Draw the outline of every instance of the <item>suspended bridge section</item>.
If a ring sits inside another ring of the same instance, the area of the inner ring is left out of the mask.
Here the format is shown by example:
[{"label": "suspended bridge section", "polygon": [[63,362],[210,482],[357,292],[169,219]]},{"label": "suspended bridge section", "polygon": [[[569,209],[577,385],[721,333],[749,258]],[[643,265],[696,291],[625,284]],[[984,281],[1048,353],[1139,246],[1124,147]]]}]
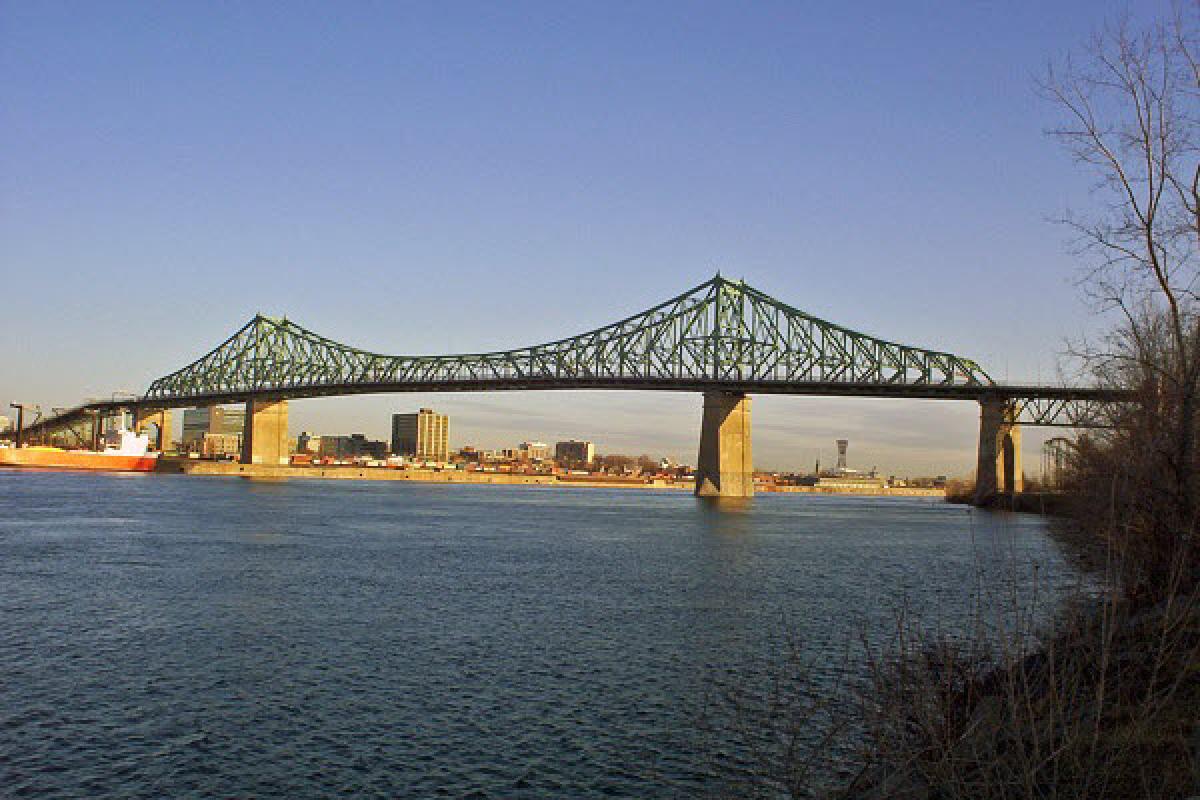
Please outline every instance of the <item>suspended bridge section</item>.
[{"label": "suspended bridge section", "polygon": [[287,319],[257,315],[206,355],[152,382],[141,396],[88,403],[33,422],[27,430],[32,436],[69,427],[116,409],[133,409],[141,422],[155,418],[166,428],[168,409],[238,402],[248,403],[243,459],[272,461],[287,453],[277,440],[286,434],[287,399],[390,392],[586,389],[691,391],[706,393],[697,492],[741,495],[752,493],[748,393],[972,400],[981,403],[981,479],[985,491],[1014,490],[1013,464],[1000,468],[991,487],[983,462],[1000,463],[1018,424],[1083,426],[1103,424],[1104,408],[1128,398],[1124,392],[1098,387],[997,385],[975,361],[947,352],[895,343],[820,319],[784,303],[744,283],[719,276],[638,314],[573,337],[517,349],[458,355],[385,355],[345,345]]}]

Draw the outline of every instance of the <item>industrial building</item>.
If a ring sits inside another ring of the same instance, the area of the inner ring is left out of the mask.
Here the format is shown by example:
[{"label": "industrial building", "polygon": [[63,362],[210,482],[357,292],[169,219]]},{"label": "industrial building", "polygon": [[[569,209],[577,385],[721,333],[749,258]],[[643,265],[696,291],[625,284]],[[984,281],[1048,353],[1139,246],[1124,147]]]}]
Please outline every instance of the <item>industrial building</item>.
[{"label": "industrial building", "polygon": [[350,459],[365,458],[381,460],[387,458],[387,443],[383,441],[369,440],[361,433],[357,433],[347,436],[320,436],[317,454],[320,458],[341,459]]},{"label": "industrial building", "polygon": [[848,467],[848,439],[838,439],[836,442],[838,455],[835,469],[823,474],[819,474],[815,485],[819,487],[846,490],[877,490],[886,485],[886,480],[876,475],[876,471],[872,469],[869,473]]}]

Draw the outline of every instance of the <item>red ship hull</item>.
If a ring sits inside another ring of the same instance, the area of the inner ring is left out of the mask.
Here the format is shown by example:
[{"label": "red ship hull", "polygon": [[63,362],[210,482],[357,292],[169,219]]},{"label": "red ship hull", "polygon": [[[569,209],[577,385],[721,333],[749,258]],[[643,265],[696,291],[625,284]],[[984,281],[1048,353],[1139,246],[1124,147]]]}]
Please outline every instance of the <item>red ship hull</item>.
[{"label": "red ship hull", "polygon": [[74,451],[51,448],[29,447],[31,448],[0,448],[0,467],[20,467],[57,469],[132,472],[148,472],[155,470],[158,460],[157,454],[140,456],[107,454],[90,451]]}]

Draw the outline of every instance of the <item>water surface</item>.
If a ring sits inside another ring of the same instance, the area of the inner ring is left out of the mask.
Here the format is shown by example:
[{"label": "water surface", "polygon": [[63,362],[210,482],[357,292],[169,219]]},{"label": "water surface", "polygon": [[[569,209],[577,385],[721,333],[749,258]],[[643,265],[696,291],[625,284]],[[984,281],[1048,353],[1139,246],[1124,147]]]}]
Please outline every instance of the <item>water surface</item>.
[{"label": "water surface", "polygon": [[764,495],[743,506],[716,508],[683,493],[625,490],[306,481],[274,482],[158,475],[90,475],[0,471],[0,795],[78,797],[325,797],[335,793],[387,797],[691,797],[716,785],[707,738],[697,731],[696,710],[720,684],[767,681],[793,635],[810,655],[836,657],[859,630],[885,631],[899,603],[950,626],[962,622],[983,579],[1015,554],[1021,564],[1037,562],[1040,576],[1064,575],[1065,569],[1035,516],[984,514],[926,499]]}]

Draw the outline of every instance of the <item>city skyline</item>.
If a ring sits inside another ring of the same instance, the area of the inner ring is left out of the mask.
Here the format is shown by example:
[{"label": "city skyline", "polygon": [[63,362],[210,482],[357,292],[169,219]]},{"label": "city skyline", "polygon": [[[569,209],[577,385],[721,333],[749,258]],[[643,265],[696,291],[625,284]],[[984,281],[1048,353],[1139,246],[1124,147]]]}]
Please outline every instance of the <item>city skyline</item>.
[{"label": "city skyline", "polygon": [[[15,303],[0,324],[11,351],[0,370],[0,384],[45,408],[133,389],[201,354],[257,311],[287,315],[326,334],[387,353],[449,353],[525,345],[589,330],[694,285],[720,267],[818,316],[894,340],[949,350],[979,360],[997,379],[1049,379],[1064,340],[1101,324],[1072,286],[1080,264],[1049,217],[1087,205],[1089,182],[1041,132],[1055,120],[1033,92],[1036,69],[1121,4],[1027,4],[916,13],[878,3],[853,20],[819,9],[668,6],[618,13],[604,7],[413,10],[364,8],[280,14],[266,8],[211,13],[116,4],[102,10],[10,7],[0,57],[0,232]],[[795,467],[841,434],[863,443],[886,471],[971,471],[977,439],[977,410],[970,404],[758,397],[754,456],[763,468]],[[444,405],[481,444],[583,432],[619,452],[636,446],[694,462],[699,397],[631,393],[563,396],[557,393],[420,397],[418,405]],[[295,402],[292,427],[386,432],[359,422],[386,416],[394,396]],[[406,288],[425,286],[437,302],[396,304]],[[47,279],[97,288],[48,298]],[[1049,431],[1025,435],[1027,464]]]},{"label": "city skyline", "polygon": [[[515,440],[496,441],[485,444],[474,441],[459,441],[445,433],[449,427],[449,415],[441,413],[437,409],[424,407],[414,412],[396,412],[391,415],[389,454],[412,457],[418,460],[445,461],[451,456],[467,450],[482,452],[503,452],[528,447],[543,447],[547,452],[538,458],[550,458],[562,461],[557,452],[576,446],[580,453],[590,452],[593,456],[572,455],[565,460],[591,463],[594,459],[611,456],[666,458],[673,463],[694,466],[691,461],[674,455],[635,448],[624,452],[606,448],[602,441],[597,448],[595,439],[563,438],[527,434],[518,444]],[[230,417],[241,418],[237,404],[185,410],[181,424],[174,424],[175,434],[172,438],[187,447],[189,434],[194,438],[201,438],[215,427],[219,433],[234,433],[224,420]],[[821,462],[828,469],[836,463],[837,470],[874,471],[878,465],[858,459],[846,460],[847,439],[837,439],[832,442],[832,458],[825,458],[824,449],[814,450],[810,463],[798,463],[787,466],[759,467],[764,471],[815,474]],[[306,452],[305,441],[359,437],[380,444],[388,444],[388,439],[375,437],[368,431],[326,430],[305,430],[291,437],[297,442],[296,452]],[[440,437],[441,449],[435,444],[431,450],[423,452],[425,445],[409,441],[398,441],[398,436],[421,437],[419,420],[427,416],[434,420],[433,437]],[[410,418],[411,430],[398,434],[398,421],[402,418]],[[215,425],[209,422],[214,409],[220,409]],[[921,475],[935,476],[936,470]]]},{"label": "city skyline", "polygon": [[[683,448],[677,452],[655,449],[632,434],[602,436],[590,430],[572,428],[569,415],[551,421],[553,433],[540,429],[522,427],[520,418],[513,420],[513,427],[506,432],[498,432],[496,424],[464,423],[460,416],[446,413],[446,404],[403,410],[398,405],[386,415],[387,425],[381,429],[377,420],[368,419],[358,426],[335,423],[331,428],[306,427],[295,421],[295,410],[305,401],[291,401],[292,422],[289,426],[292,439],[303,433],[315,438],[363,434],[367,439],[393,442],[394,421],[397,416],[415,416],[420,410],[451,418],[447,450],[452,453],[467,447],[493,451],[515,448],[519,443],[543,441],[551,445],[571,441],[592,442],[597,455],[613,455],[665,457],[676,463],[696,465],[696,453]],[[881,473],[907,474],[912,476],[946,474],[946,466],[931,459],[923,469],[908,470],[892,468],[885,456],[887,451],[880,452],[875,438],[866,430],[860,438],[849,436],[853,449],[849,467],[866,470],[878,467]],[[845,437],[842,432],[825,442],[817,442],[811,448],[787,453],[779,461],[756,459],[756,469],[775,472],[810,472],[817,460],[829,467],[837,461],[837,440]],[[764,422],[774,436],[788,427]],[[181,438],[181,423],[175,422],[174,438]],[[1028,470],[1036,469],[1036,460],[1028,462]],[[435,395],[441,400],[449,400],[453,396]],[[930,408],[935,415],[945,412]],[[1040,448],[1032,457],[1039,458]]]}]

